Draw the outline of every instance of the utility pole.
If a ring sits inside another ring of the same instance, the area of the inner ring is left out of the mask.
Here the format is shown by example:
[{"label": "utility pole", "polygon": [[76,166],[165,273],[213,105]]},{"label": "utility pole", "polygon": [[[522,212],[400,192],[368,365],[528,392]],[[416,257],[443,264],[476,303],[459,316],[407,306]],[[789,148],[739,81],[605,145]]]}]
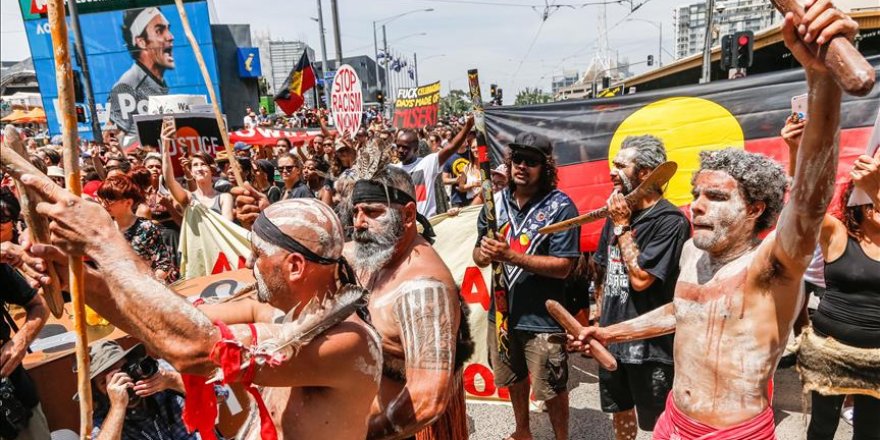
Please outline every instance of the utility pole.
[{"label": "utility pole", "polygon": [[387,42],[386,27],[384,23],[382,26],[383,49],[384,55],[385,53],[384,60],[385,82],[383,83],[384,87],[384,93],[386,102],[394,98],[392,98],[389,93],[390,88],[389,85],[390,79],[389,72],[390,62],[389,64],[390,56],[388,49]]},{"label": "utility pole", "polygon": [[336,69],[338,69],[342,64],[341,31],[340,33],[339,17],[337,4],[337,0],[331,0],[331,10],[334,27],[335,48],[336,56]]},{"label": "utility pole", "polygon": [[71,25],[74,35],[74,42],[76,50],[77,59],[80,65],[82,72],[84,91],[91,118],[91,128],[94,142],[99,145],[103,145],[103,138],[97,113],[95,101],[92,88],[92,83],[88,66],[88,61],[84,50],[82,37],[76,3],[76,1],[68,2]]},{"label": "utility pole", "polygon": [[663,35],[662,30],[662,21],[659,21],[659,30],[660,36],[658,46],[658,61],[659,67],[662,67],[663,63],[662,62],[663,43],[662,38]]},{"label": "utility pole", "polygon": [[375,71],[376,85],[377,92],[383,90],[382,83],[380,79],[379,63],[378,50],[377,38],[376,21],[372,21],[373,26],[374,48]]},{"label": "utility pole", "polygon": [[701,83],[707,83],[711,81],[711,54],[713,27],[713,17],[715,6],[715,0],[707,0],[706,7],[707,8],[706,13],[707,20],[705,34],[705,45],[703,53],[703,62]]},{"label": "utility pole", "polygon": [[[319,27],[322,62],[322,71],[325,76],[329,72],[328,68],[325,35],[325,30],[323,22],[322,5],[322,0],[317,0],[318,23]],[[330,104],[330,91],[331,87],[325,82],[324,88],[325,108],[329,108]],[[316,103],[316,107],[320,107],[320,102]]]},{"label": "utility pole", "polygon": [[414,75],[415,85],[417,88],[419,83],[418,76],[418,68],[417,59],[417,55],[414,51],[413,56],[413,63]]}]

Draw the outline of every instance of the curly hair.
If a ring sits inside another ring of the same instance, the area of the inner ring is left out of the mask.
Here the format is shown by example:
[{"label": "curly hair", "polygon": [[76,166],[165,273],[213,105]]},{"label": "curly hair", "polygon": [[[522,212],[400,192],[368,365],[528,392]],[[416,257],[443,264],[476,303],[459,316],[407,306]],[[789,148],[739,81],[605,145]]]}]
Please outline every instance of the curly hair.
[{"label": "curly hair", "polygon": [[621,142],[621,150],[628,149],[635,149],[635,155],[633,159],[636,172],[646,168],[653,169],[667,161],[667,155],[662,140],[652,135],[642,135],[640,136],[628,136]]},{"label": "curly hair", "polygon": [[746,152],[740,149],[728,148],[720,150],[700,152],[700,169],[695,173],[691,181],[692,185],[700,172],[712,170],[725,172],[737,181],[739,190],[747,203],[763,202],[765,206],[764,211],[756,221],[754,232],[759,233],[773,226],[784,204],[784,196],[788,186],[785,172],[781,166],[766,156],[760,154]]},{"label": "curly hair", "polygon": [[850,179],[846,184],[838,203],[841,220],[844,224],[848,235],[858,240],[862,240],[863,236],[862,224],[865,219],[864,207],[873,207],[873,204],[868,204],[853,206],[847,206],[855,187],[854,182]]},{"label": "curly hair", "polygon": [[[557,188],[558,180],[557,165],[555,159],[551,156],[547,156],[542,166],[542,171],[539,178],[538,184],[540,193],[547,193]],[[511,193],[515,191],[516,185],[512,178],[512,169],[511,154],[509,150],[503,160],[503,162],[507,169],[508,187]]]}]

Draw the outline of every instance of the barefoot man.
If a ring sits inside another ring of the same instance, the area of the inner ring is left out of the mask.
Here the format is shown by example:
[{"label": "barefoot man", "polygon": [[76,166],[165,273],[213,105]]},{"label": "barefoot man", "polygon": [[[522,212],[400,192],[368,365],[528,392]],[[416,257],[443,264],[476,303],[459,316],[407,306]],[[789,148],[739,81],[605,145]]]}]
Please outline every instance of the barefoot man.
[{"label": "barefoot man", "polygon": [[[151,350],[191,377],[187,382],[186,411],[201,410],[200,417],[185,420],[200,430],[204,439],[213,429],[214,417],[205,404],[214,399],[212,386],[205,386],[206,377],[218,375],[218,367],[222,367],[226,381],[252,382],[265,387],[250,394],[264,398],[268,410],[254,411],[240,434],[244,438],[324,438],[362,440],[366,437],[370,408],[378,390],[381,362],[381,347],[376,332],[353,314],[307,342],[296,337],[313,325],[327,325],[327,316],[342,308],[345,316],[352,298],[362,299],[366,292],[353,284],[353,275],[342,257],[343,239],[341,223],[329,207],[313,199],[285,200],[269,207],[256,219],[251,236],[253,255],[249,263],[258,282],[258,298],[265,305],[236,303],[235,310],[218,306],[205,308],[210,314],[234,322],[252,323],[228,325],[217,323],[151,277],[149,267],[135,255],[106,212],[98,204],[86,202],[57,187],[39,185],[32,176],[24,176],[25,184],[42,192],[51,203],[39,203],[37,211],[52,218],[53,243],[66,252],[89,255],[100,268],[87,274],[88,304],[116,326],[144,342]],[[52,246],[33,245],[31,254],[59,264],[67,260]],[[308,342],[294,350],[288,345]]]},{"label": "barefoot man", "polygon": [[[701,169],[694,175],[692,213],[694,236],[683,248],[680,273],[673,303],[631,320],[608,327],[591,327],[583,331],[573,345],[582,347],[585,340],[592,336],[604,344],[643,339],[676,332],[674,348],[675,378],[665,411],[655,427],[654,439],[690,439],[703,438],[759,440],[776,438],[768,385],[792,327],[801,300],[800,282],[816,245],[818,233],[832,192],[838,158],[837,139],[840,111],[841,91],[817,55],[817,44],[825,44],[836,34],[852,40],[857,30],[857,24],[826,1],[808,1],[803,23],[797,23],[789,13],[782,28],[786,46],[805,69],[809,93],[809,119],[799,151],[790,203],[782,209],[786,173],[767,157],[733,149],[701,153]],[[781,208],[777,229],[761,242],[757,234],[772,227]]]},{"label": "barefoot man", "polygon": [[368,439],[464,439],[468,436],[461,371],[462,363],[473,352],[458,290],[449,270],[427,240],[418,234],[417,222],[425,219],[417,214],[414,185],[408,173],[398,167],[384,166],[371,176],[361,174],[352,191],[354,241],[346,244],[345,255],[353,264],[360,280],[371,292],[369,308],[373,324],[382,336],[384,362],[381,386],[371,415]]}]

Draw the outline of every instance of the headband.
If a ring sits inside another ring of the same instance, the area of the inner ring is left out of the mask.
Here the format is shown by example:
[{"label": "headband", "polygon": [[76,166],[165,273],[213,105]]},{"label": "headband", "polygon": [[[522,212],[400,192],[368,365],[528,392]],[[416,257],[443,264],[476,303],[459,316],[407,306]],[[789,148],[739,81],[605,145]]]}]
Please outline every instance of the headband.
[{"label": "headband", "polygon": [[136,45],[136,38],[142,34],[151,20],[157,16],[163,16],[157,7],[149,7],[142,10],[133,21],[130,27],[131,39],[132,46]]},{"label": "headband", "polygon": [[288,235],[284,233],[261,212],[252,226],[252,231],[260,238],[289,252],[298,253],[302,255],[306,260],[325,265],[341,263],[341,258],[332,259],[318,255]]},{"label": "headband", "polygon": [[[355,182],[351,197],[352,206],[362,203],[384,203],[388,204],[395,203],[404,205],[410,202],[416,203],[415,199],[410,195],[403,191],[372,180],[359,180]],[[423,229],[422,236],[428,241],[433,244],[433,240],[435,234],[431,225],[427,218],[422,214],[417,212],[416,219]]]}]

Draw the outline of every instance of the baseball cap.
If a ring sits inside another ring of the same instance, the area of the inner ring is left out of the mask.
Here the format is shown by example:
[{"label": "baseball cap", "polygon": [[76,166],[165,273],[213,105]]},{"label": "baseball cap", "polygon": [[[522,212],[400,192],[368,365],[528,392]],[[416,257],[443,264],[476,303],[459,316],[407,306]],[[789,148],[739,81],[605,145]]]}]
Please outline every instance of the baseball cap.
[{"label": "baseball cap", "polygon": [[536,152],[546,157],[551,156],[553,148],[550,140],[546,136],[532,132],[522,132],[518,134],[513,142],[508,145],[513,150],[528,150]]},{"label": "baseball cap", "polygon": [[234,149],[236,151],[240,151],[247,150],[251,149],[251,145],[249,145],[241,141],[235,142]]},{"label": "baseball cap", "polygon": [[500,164],[495,168],[490,171],[493,173],[500,174],[506,176],[507,174],[507,168],[505,164]]},{"label": "baseball cap", "polygon": [[87,195],[93,198],[97,198],[97,191],[100,187],[102,182],[99,180],[93,180],[88,182],[83,186],[82,193]]}]

